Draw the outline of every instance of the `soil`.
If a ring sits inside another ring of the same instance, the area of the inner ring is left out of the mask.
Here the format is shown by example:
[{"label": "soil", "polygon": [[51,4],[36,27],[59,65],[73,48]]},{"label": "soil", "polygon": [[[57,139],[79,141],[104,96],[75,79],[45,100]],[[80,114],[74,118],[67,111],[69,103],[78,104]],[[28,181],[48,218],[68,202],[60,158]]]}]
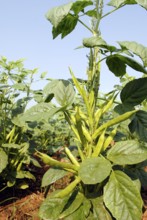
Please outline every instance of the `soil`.
[{"label": "soil", "polygon": [[[41,220],[38,215],[39,208],[45,197],[45,190],[41,189],[41,181],[42,177],[45,172],[45,171],[50,168],[48,166],[44,166],[41,169],[37,168],[37,180],[35,183],[30,181],[30,188],[27,190],[22,190],[14,188],[10,188],[4,191],[4,193],[0,192],[0,220]],[[71,176],[65,176],[65,177],[59,180],[51,186],[48,192],[48,194],[55,190],[56,189],[60,189],[65,188],[71,180]],[[147,188],[145,189],[146,188],[142,189],[142,196],[144,203],[143,213],[142,220],[147,220]]]}]

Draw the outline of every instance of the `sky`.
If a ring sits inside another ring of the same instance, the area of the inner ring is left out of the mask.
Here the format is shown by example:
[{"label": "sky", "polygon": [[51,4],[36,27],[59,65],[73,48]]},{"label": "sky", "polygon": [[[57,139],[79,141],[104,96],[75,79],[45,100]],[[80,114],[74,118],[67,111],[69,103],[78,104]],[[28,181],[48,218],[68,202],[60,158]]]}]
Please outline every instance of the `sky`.
[{"label": "sky", "polygon": [[[69,0],[20,0],[0,0],[0,56],[5,56],[10,61],[25,58],[24,66],[29,69],[39,68],[39,73],[47,71],[47,77],[56,79],[61,78],[66,79],[70,78],[69,68],[70,66],[77,77],[86,79],[87,60],[86,56],[89,52],[88,49],[81,49],[75,50],[77,47],[82,45],[82,38],[91,37],[91,35],[80,23],[72,33],[63,39],[60,36],[53,40],[52,35],[52,27],[49,21],[45,17],[46,12],[54,7],[70,2]],[[146,10],[139,6],[135,5],[126,6],[103,19],[100,28],[103,39],[109,44],[118,46],[117,41],[135,41],[147,47],[147,29],[146,25],[147,21],[147,14]],[[102,67],[101,78],[101,91],[106,92],[112,90],[114,85],[119,83],[119,80],[114,77],[112,73],[108,71],[108,69],[103,63]],[[141,73],[137,72],[136,77],[142,77]],[[129,70],[128,73],[132,75],[136,73]],[[111,9],[111,7],[106,6],[105,10]],[[45,85],[43,83],[39,85],[41,88]],[[105,4],[109,2],[109,0],[105,0]],[[88,26],[90,23],[90,18],[88,21]]]}]

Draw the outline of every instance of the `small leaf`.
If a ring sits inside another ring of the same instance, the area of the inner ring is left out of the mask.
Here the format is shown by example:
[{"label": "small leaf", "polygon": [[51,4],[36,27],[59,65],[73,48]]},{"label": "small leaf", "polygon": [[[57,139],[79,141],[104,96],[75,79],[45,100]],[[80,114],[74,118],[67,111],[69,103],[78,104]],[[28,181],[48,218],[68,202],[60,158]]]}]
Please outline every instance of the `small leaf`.
[{"label": "small leaf", "polygon": [[103,45],[107,45],[105,41],[100,37],[97,37],[96,36],[92,37],[83,39],[83,44],[85,47],[89,47],[90,48]]},{"label": "small leaf", "polygon": [[68,172],[60,169],[50,168],[50,169],[46,171],[46,172],[43,176],[42,181],[42,185],[40,186],[44,187],[49,185],[53,183],[59,179],[63,177],[67,174],[67,173]]},{"label": "small leaf", "polygon": [[[107,160],[103,158],[98,157],[96,158],[88,158],[84,160],[81,164],[79,171],[79,175],[84,183],[85,184],[93,184],[100,183],[109,176],[111,169],[111,163]],[[102,171],[103,169],[103,173]]]},{"label": "small leaf", "polygon": [[141,104],[143,100],[144,101],[147,97],[147,78],[138,78],[140,79],[135,79],[126,84],[124,88],[122,90],[120,96],[121,100],[124,105],[128,105],[135,106]]},{"label": "small leaf", "polygon": [[76,15],[81,11],[83,11],[85,7],[92,5],[93,5],[93,2],[88,0],[84,1],[78,1],[74,2],[71,8],[71,10],[73,10]]},{"label": "small leaf", "polygon": [[147,47],[144,46],[135,42],[125,41],[121,42],[118,42],[121,47],[124,48],[125,48],[129,50],[141,58],[143,62],[145,67],[147,66]]},{"label": "small leaf", "polygon": [[140,143],[134,140],[128,140],[126,141],[122,141],[118,142],[109,150],[107,154],[107,158],[114,163],[119,165],[136,164],[141,162],[147,159],[147,149],[143,147]]},{"label": "small leaf", "polygon": [[70,3],[60,6],[52,8],[52,9],[47,12],[46,17],[52,24],[56,29],[57,27],[62,20],[66,17],[70,10],[73,4],[73,3],[70,2]]},{"label": "small leaf", "polygon": [[5,169],[8,163],[8,157],[4,150],[0,148],[0,173]]},{"label": "small leaf", "polygon": [[139,136],[140,140],[147,142],[147,112],[141,110],[139,111],[138,111],[129,125],[129,128],[131,133],[135,133]]},{"label": "small leaf", "polygon": [[113,171],[108,182],[104,188],[104,202],[106,206],[117,220],[137,220],[141,219],[142,215],[142,208],[143,204],[141,196],[139,191],[136,185],[126,174],[121,171]]},{"label": "small leaf", "polygon": [[110,6],[112,6],[118,8],[124,5],[129,4],[136,4],[136,0],[112,0],[107,4]]}]

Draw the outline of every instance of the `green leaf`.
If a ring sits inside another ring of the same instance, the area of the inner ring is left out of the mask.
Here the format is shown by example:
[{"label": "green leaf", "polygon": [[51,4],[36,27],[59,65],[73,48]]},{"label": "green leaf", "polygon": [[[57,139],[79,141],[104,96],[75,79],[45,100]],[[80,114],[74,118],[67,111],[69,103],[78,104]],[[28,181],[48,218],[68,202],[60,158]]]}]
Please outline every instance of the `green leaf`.
[{"label": "green leaf", "polygon": [[16,178],[21,179],[28,178],[26,179],[31,179],[35,181],[36,180],[35,176],[28,171],[19,170],[21,171],[17,171],[16,174]]},{"label": "green leaf", "polygon": [[140,167],[142,168],[139,168],[135,170],[135,174],[137,175],[141,183],[141,186],[146,187],[147,187],[147,172],[145,171],[145,167]]},{"label": "green leaf", "polygon": [[94,199],[91,199],[91,200],[93,207],[93,213],[94,219],[103,220],[112,220],[112,219],[109,213],[106,209],[103,202],[103,196],[99,197],[98,197]]},{"label": "green leaf", "polygon": [[103,45],[107,45],[107,43],[100,37],[95,36],[93,37],[83,39],[83,45],[86,47],[91,48]]},{"label": "green leaf", "polygon": [[72,11],[73,9],[74,13],[75,15],[76,13],[76,15],[80,12],[84,10],[84,8],[88,6],[93,5],[93,2],[88,0],[84,1],[79,1],[81,0],[74,2],[71,8]]},{"label": "green leaf", "polygon": [[64,18],[66,17],[70,10],[73,4],[73,3],[70,2],[70,3],[56,7],[53,8],[46,13],[46,17],[52,24],[56,29],[57,27]]},{"label": "green leaf", "polygon": [[145,0],[135,0],[137,3],[147,10],[147,1]]},{"label": "green leaf", "polygon": [[84,195],[81,193],[77,193],[75,197],[74,195],[74,198],[70,198],[73,200],[68,202],[71,203],[67,205],[69,206],[65,207],[65,210],[61,213],[60,218],[63,219],[68,216],[70,215],[78,209],[81,205],[84,199]]},{"label": "green leaf", "polygon": [[64,218],[64,220],[86,220],[87,218],[85,216],[84,210],[85,212],[84,207],[82,204],[79,208],[80,209],[78,209],[70,215]]},{"label": "green leaf", "polygon": [[147,78],[141,78],[133,80],[126,84],[124,88],[122,90],[120,96],[121,100],[124,105],[128,105],[135,106],[141,104],[143,100],[144,101],[147,97]]},{"label": "green leaf", "polygon": [[39,217],[44,220],[56,220],[60,219],[58,218],[67,202],[68,202],[69,196],[67,196],[63,198],[58,198],[50,197],[46,198],[41,205],[39,211]]},{"label": "green leaf", "polygon": [[116,55],[111,55],[108,57],[107,57],[106,61],[107,67],[108,65],[109,70],[115,74],[115,76],[123,76],[126,72],[126,64],[122,60],[118,54],[114,54]]},{"label": "green leaf", "polygon": [[0,173],[5,169],[8,163],[8,157],[4,150],[0,148]]},{"label": "green leaf", "polygon": [[67,174],[67,171],[61,170],[62,169],[49,168],[51,169],[47,170],[43,176],[42,181],[42,185],[40,186],[44,187],[49,185],[53,183],[59,179],[63,177]]},{"label": "green leaf", "polygon": [[73,103],[75,95],[75,91],[74,88],[70,82],[66,80],[60,80],[58,84],[58,87],[56,87],[55,96],[56,100],[58,103],[59,104],[62,106],[71,105]]},{"label": "green leaf", "polygon": [[126,141],[122,141],[118,142],[109,150],[107,154],[107,158],[114,163],[119,165],[136,164],[141,162],[147,159],[147,149],[142,146],[138,141],[134,140],[128,140]]},{"label": "green leaf", "polygon": [[100,183],[109,176],[111,169],[111,163],[107,160],[103,158],[99,157],[95,158],[88,158],[84,160],[81,164],[79,171],[79,175],[84,183],[85,184],[93,184]]},{"label": "green leaf", "polygon": [[129,4],[137,4],[136,1],[137,0],[112,0],[107,4],[110,6],[112,6],[118,8],[124,5]]},{"label": "green leaf", "polygon": [[142,218],[142,208],[143,204],[140,192],[135,184],[126,174],[121,171],[113,171],[108,182],[104,188],[104,202],[106,206],[117,220],[138,220]]},{"label": "green leaf", "polygon": [[55,98],[58,103],[59,104],[63,106],[66,105],[71,105],[73,103],[75,95],[75,91],[74,88],[71,83],[67,80],[54,80],[52,81],[46,85],[43,91],[43,92],[45,99],[51,94],[54,94]]},{"label": "green leaf", "polygon": [[118,42],[120,46],[124,49],[124,48],[129,50],[141,58],[145,67],[147,66],[147,47],[144,46],[135,42],[125,41],[120,42],[120,41]]},{"label": "green leaf", "polygon": [[57,36],[61,34],[61,38],[63,38],[73,31],[77,24],[78,20],[78,16],[74,16],[70,14],[68,14],[60,23],[57,27],[53,27],[52,31],[53,37],[54,40]]},{"label": "green leaf", "polygon": [[147,72],[145,68],[139,63],[138,62],[131,58],[120,55],[118,55],[119,57],[122,61],[133,69],[135,70],[146,74]]},{"label": "green leaf", "polygon": [[20,114],[20,115],[16,117],[15,122],[19,127],[21,123],[23,124],[25,122],[37,121],[38,122],[44,120],[44,121],[48,121],[48,119],[54,115],[58,110],[59,112],[59,108],[57,108],[53,107],[53,105],[49,103],[38,103],[38,104],[32,107],[23,114]]},{"label": "green leaf", "polygon": [[147,142],[147,112],[141,110],[139,111],[138,111],[129,125],[130,132],[132,133],[136,133],[139,137],[141,141]]}]

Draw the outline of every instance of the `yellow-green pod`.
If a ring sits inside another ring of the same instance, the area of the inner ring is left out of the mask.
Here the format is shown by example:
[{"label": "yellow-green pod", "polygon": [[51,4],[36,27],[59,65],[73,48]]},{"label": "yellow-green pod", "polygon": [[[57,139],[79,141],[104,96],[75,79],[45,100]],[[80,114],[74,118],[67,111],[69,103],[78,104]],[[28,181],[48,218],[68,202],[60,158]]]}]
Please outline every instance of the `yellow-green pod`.
[{"label": "yellow-green pod", "polygon": [[65,151],[67,155],[73,164],[79,167],[80,166],[77,160],[69,149],[70,148],[65,147]]},{"label": "yellow-green pod", "polygon": [[105,140],[105,131],[107,130],[104,130],[101,134],[100,136],[97,144],[92,155],[92,157],[96,157],[100,154],[102,149],[103,149],[103,145]]},{"label": "yellow-green pod", "polygon": [[114,128],[111,132],[110,134],[106,139],[103,146],[103,150],[107,150],[105,149],[110,145],[113,140],[115,135],[116,135],[117,129],[118,128]]},{"label": "yellow-green pod", "polygon": [[89,132],[86,128],[86,127],[82,125],[82,130],[85,137],[88,142],[91,142],[92,140],[92,138]]},{"label": "yellow-green pod", "polygon": [[62,198],[70,194],[80,182],[81,180],[81,178],[80,177],[76,177],[76,179],[67,186],[67,187],[56,194],[55,195],[56,198]]},{"label": "yellow-green pod", "polygon": [[103,130],[109,127],[117,124],[130,118],[133,114],[137,112],[137,110],[132,110],[134,111],[130,111],[118,116],[118,117],[115,118],[110,120],[107,122],[101,125],[94,133],[92,137],[94,139],[98,137],[98,136],[101,132]]}]

